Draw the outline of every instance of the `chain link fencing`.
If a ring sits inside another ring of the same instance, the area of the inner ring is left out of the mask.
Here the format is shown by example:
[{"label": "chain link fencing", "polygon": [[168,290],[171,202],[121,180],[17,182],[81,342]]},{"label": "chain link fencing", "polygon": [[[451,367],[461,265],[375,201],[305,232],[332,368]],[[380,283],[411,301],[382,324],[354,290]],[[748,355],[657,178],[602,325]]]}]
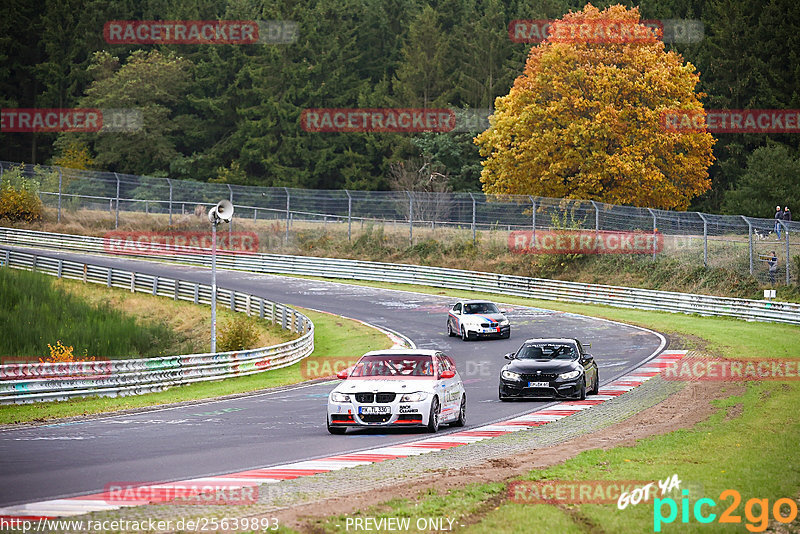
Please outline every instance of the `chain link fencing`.
[{"label": "chain link fencing", "polygon": [[[383,234],[407,239],[411,245],[429,239],[493,242],[502,246],[508,243],[510,232],[522,230],[585,230],[599,232],[633,232],[658,234],[664,244],[652,253],[653,259],[670,258],[697,265],[725,268],[753,275],[760,283],[796,284],[800,273],[800,222],[694,212],[684,212],[616,205],[593,201],[526,196],[443,192],[323,190],[232,185],[45,166],[34,166],[2,161],[0,165],[0,183],[9,183],[22,178],[34,181],[44,205],[60,223],[79,218],[78,213],[96,212],[112,219],[114,228],[147,218],[156,221],[163,227],[173,227],[192,217],[203,216],[208,208],[225,198],[235,206],[234,220],[227,231],[239,226],[259,232],[262,252],[270,252],[308,234],[324,230],[352,241],[378,227]],[[774,251],[779,269],[769,273],[769,260]]]}]

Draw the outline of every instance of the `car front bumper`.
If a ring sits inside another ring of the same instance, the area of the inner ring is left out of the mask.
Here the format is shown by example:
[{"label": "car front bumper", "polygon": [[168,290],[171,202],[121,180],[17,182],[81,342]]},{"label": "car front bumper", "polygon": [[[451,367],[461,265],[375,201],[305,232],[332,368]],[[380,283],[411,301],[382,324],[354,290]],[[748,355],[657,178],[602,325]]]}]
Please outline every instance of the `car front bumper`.
[{"label": "car front bumper", "polygon": [[548,387],[528,387],[527,383],[522,381],[510,381],[501,379],[500,384],[500,394],[509,398],[573,398],[580,395],[582,376],[577,379],[564,381],[550,381]]},{"label": "car front bumper", "polygon": [[[377,403],[362,404],[355,402],[344,402],[340,403],[328,401],[327,411],[328,415],[328,425],[335,427],[403,427],[426,426],[428,422],[430,409],[430,399],[416,402],[404,402],[394,401],[390,403]],[[389,407],[391,411],[387,414],[363,414],[363,408],[376,407]]]}]

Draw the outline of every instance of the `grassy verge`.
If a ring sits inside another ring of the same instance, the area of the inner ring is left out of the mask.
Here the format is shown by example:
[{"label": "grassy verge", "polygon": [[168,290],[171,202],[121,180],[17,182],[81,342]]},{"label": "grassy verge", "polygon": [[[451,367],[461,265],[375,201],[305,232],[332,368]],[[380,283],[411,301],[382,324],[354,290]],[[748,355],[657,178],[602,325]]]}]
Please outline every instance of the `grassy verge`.
[{"label": "grassy verge", "polygon": [[65,345],[74,347],[76,357],[90,356],[106,358],[147,357],[164,355],[168,350],[182,346],[171,329],[164,322],[138,318],[102,301],[88,302],[66,290],[64,284],[56,284],[54,279],[46,275],[9,269],[0,269],[0,354],[5,359],[16,358],[36,361],[50,355],[48,344],[56,345],[58,339]]},{"label": "grassy verge", "polygon": [[[800,469],[793,461],[793,452],[800,437],[800,426],[793,409],[800,401],[800,385],[796,382],[750,382],[742,395],[714,400],[718,410],[711,418],[694,427],[638,441],[636,446],[584,452],[561,465],[529,472],[523,479],[580,481],[605,480],[663,480],[676,473],[690,491],[688,523],[682,523],[681,502],[677,496],[678,515],[672,524],[663,525],[663,532],[691,532],[744,531],[744,524],[762,525],[760,507],[751,505],[751,516],[746,515],[746,503],[750,498],[769,499],[770,515],[776,498],[796,499],[800,482]],[[334,516],[318,520],[310,527],[321,532],[347,532],[347,517],[410,518],[412,527],[418,519],[442,518],[454,519],[453,527],[462,532],[523,533],[533,530],[550,532],[653,532],[654,508],[652,501],[618,510],[616,504],[529,504],[509,501],[505,483],[467,486],[444,493],[428,492],[414,499],[392,500],[348,516]],[[800,357],[796,341],[800,332],[799,327],[765,323],[752,323],[731,319],[620,309],[611,307],[539,301],[502,296],[446,291],[423,287],[413,287],[416,292],[490,298],[513,304],[536,306],[634,323],[678,336],[683,344],[701,348],[723,357]],[[720,493],[726,489],[738,490],[742,500],[734,514],[742,522],[724,530],[717,519],[732,502],[730,498],[720,499]],[[700,524],[693,515],[693,504],[701,497],[710,498],[717,504],[714,508],[704,505],[703,513],[715,512],[717,520],[710,524]],[[370,282],[371,286],[412,289],[412,287]]]},{"label": "grassy verge", "polygon": [[[150,357],[210,352],[210,314],[207,307],[167,298],[117,289],[13,269],[0,269],[0,361],[7,364],[21,361],[36,362],[49,356],[48,344],[55,346],[57,341],[72,347],[76,358],[114,359]],[[223,307],[218,307],[218,323],[221,333],[231,322],[248,320],[254,331],[251,348],[281,343],[294,339],[297,335],[265,321],[247,317]]]},{"label": "grassy verge", "polygon": [[[3,407],[0,411],[0,424],[28,422],[122,410],[144,408],[150,406],[210,398],[293,384],[306,380],[302,370],[302,362],[292,366],[267,372],[220,381],[194,384],[170,389],[163,392],[119,398],[98,398],[76,399],[62,402],[44,403]],[[392,342],[381,332],[355,321],[332,315],[298,308],[315,323],[315,350],[309,358],[340,357],[344,354],[359,356],[367,351],[390,347]]]}]

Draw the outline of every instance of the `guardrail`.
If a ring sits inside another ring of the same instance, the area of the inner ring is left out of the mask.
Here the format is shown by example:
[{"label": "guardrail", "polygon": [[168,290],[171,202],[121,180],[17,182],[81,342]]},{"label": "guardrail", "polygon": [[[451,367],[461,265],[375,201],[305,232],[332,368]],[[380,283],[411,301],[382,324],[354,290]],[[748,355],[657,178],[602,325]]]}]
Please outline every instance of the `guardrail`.
[{"label": "guardrail", "polygon": [[[287,306],[253,295],[217,288],[218,304],[228,306],[232,310],[258,316],[291,331],[301,334],[299,338],[282,344],[250,350],[153,358],[62,363],[27,363],[0,365],[0,404],[16,404],[40,401],[61,400],[82,396],[120,396],[160,391],[173,386],[258,373],[291,365],[311,354],[314,348],[314,325],[308,317]],[[202,304],[211,304],[211,287],[207,285],[108,267],[42,256],[8,249],[0,251],[0,264],[7,267],[23,269],[139,292]]]},{"label": "guardrail", "polygon": [[[742,299],[562,281],[483,272],[424,266],[314,257],[250,253],[246,254],[228,254],[218,258],[218,267],[265,273],[312,275],[333,278],[414,284],[454,289],[495,293],[547,300],[600,304],[629,308],[675,312],[713,316],[727,316],[750,320],[800,324],[800,304],[759,300]],[[40,247],[105,254],[103,238],[0,228],[0,243],[31,247]],[[210,265],[210,255],[182,254],[170,253],[169,260],[205,266]],[[165,261],[164,255],[142,255],[129,257]]]}]

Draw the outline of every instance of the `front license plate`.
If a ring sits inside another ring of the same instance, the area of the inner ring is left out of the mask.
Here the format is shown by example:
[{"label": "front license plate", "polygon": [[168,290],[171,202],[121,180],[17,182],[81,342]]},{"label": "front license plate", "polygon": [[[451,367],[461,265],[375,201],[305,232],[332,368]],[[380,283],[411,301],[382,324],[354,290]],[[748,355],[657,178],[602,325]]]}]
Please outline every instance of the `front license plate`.
[{"label": "front license plate", "polygon": [[368,415],[372,415],[387,414],[391,413],[391,406],[360,406],[359,409],[359,414]]},{"label": "front license plate", "polygon": [[549,382],[529,382],[528,385],[528,387],[549,387]]}]

